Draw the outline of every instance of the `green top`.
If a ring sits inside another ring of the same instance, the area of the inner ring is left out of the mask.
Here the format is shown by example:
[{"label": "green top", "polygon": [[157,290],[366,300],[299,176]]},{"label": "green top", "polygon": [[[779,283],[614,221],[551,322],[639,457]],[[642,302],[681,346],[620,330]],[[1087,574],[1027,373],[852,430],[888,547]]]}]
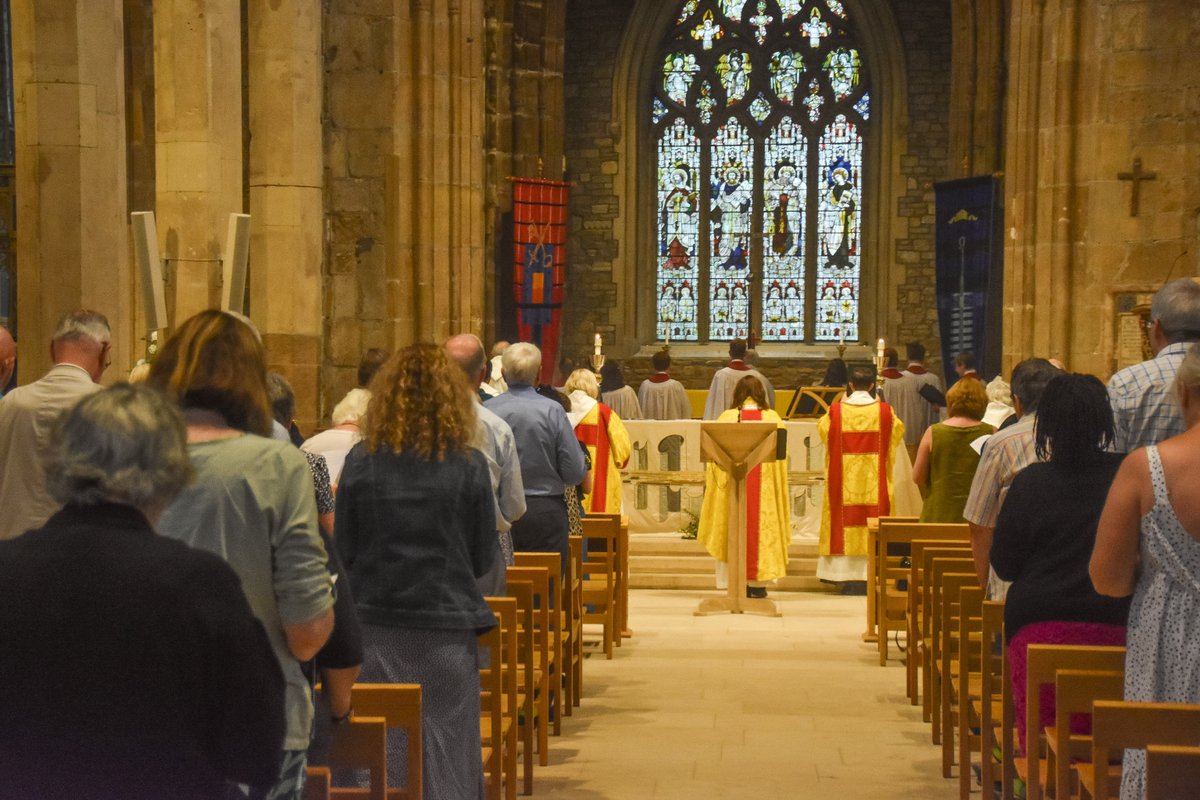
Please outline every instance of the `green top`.
[{"label": "green top", "polygon": [[967,427],[950,426],[943,422],[932,425],[932,445],[930,453],[929,485],[930,491],[923,503],[920,522],[952,523],[963,523],[963,511],[970,493],[971,485],[981,456],[969,445],[980,437],[994,433],[992,425],[981,423]]}]

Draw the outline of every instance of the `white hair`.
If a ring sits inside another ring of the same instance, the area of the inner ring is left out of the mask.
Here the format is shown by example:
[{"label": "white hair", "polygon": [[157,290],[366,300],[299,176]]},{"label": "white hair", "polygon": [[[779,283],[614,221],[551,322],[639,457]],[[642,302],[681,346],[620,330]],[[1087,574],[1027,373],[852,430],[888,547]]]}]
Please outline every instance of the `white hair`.
[{"label": "white hair", "polygon": [[569,376],[563,388],[569,393],[576,390],[581,390],[594,399],[599,399],[599,387],[594,373],[586,369],[576,369]]},{"label": "white hair", "polygon": [[986,389],[986,393],[989,401],[994,402],[998,402],[1011,407],[1013,405],[1010,386],[1002,377],[998,376],[987,384]]},{"label": "white hair", "polygon": [[1176,381],[1177,385],[1186,386],[1191,393],[1200,392],[1200,342],[1189,348],[1177,372]]},{"label": "white hair", "polygon": [[528,342],[518,342],[506,349],[502,356],[502,367],[506,381],[510,384],[517,384],[536,385],[542,362],[542,353],[538,347]]},{"label": "white hair", "polygon": [[52,338],[54,342],[89,340],[103,344],[109,343],[111,339],[111,330],[107,318],[102,314],[88,310],[77,310],[68,313],[61,317]]},{"label": "white hair", "polygon": [[1195,341],[1200,338],[1200,284],[1189,278],[1181,278],[1166,283],[1153,297],[1151,307],[1151,317],[1159,322],[1164,334],[1170,342]]},{"label": "white hair", "polygon": [[334,408],[331,415],[332,421],[335,426],[351,423],[356,423],[365,416],[371,395],[367,389],[355,388],[350,390],[347,394]]}]

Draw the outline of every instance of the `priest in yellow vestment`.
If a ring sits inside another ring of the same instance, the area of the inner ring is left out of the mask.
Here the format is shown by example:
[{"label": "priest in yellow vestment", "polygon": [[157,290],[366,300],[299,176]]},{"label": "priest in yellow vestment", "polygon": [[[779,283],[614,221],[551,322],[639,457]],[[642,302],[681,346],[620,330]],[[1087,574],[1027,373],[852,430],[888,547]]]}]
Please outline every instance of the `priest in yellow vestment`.
[{"label": "priest in yellow vestment", "polygon": [[829,411],[818,423],[818,431],[825,448],[826,471],[825,498],[822,513],[817,576],[824,580],[838,582],[866,580],[867,555],[867,518],[889,515],[894,505],[893,469],[897,448],[903,446],[904,424],[889,405],[871,395],[876,376],[874,366],[856,365],[850,370],[848,394],[842,401],[831,405]]},{"label": "priest in yellow vestment", "polygon": [[[757,465],[748,473],[746,481],[747,505],[747,580],[757,584],[786,576],[790,535],[790,515],[786,459]],[[728,562],[728,541],[729,507],[731,491],[729,473],[712,463],[706,465],[706,480],[697,537],[712,556],[722,562]],[[743,378],[736,384],[733,397],[733,407],[723,412],[716,421],[726,422],[753,421],[775,422],[782,428],[783,424],[778,414],[768,407],[765,389],[757,377],[751,375]]]},{"label": "priest in yellow vestment", "polygon": [[631,451],[631,443],[627,430],[619,416],[606,405],[598,401],[599,385],[593,372],[585,369],[578,369],[571,373],[564,387],[571,402],[572,409],[568,416],[574,428],[577,439],[586,446],[592,463],[593,479],[592,491],[584,496],[582,503],[585,513],[621,514],[622,508],[622,480],[620,470],[627,464]]}]

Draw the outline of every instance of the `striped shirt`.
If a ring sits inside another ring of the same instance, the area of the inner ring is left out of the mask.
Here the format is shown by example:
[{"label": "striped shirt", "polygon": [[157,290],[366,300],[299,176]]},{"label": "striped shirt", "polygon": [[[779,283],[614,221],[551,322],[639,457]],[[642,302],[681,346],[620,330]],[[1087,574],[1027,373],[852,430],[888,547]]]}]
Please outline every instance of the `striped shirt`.
[{"label": "striped shirt", "polygon": [[1123,369],[1112,376],[1107,387],[1114,418],[1115,437],[1112,448],[1115,452],[1128,453],[1140,447],[1155,444],[1183,432],[1185,428],[1182,413],[1174,394],[1173,385],[1179,368],[1192,343],[1182,342],[1168,345],[1154,358]]},{"label": "striped shirt", "polygon": [[1012,480],[1018,472],[1036,460],[1034,441],[1035,414],[1030,413],[1025,415],[1015,424],[989,438],[984,447],[963,514],[966,521],[985,528],[994,528],[999,511]]}]

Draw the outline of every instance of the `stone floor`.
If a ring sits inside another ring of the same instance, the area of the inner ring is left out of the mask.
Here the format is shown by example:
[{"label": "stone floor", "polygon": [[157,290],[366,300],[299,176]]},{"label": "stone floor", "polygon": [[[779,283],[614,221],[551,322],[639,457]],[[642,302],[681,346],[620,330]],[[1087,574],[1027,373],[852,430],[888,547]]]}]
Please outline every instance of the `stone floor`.
[{"label": "stone floor", "polygon": [[864,599],[807,593],[773,593],[784,616],[778,619],[744,616],[692,616],[701,592],[636,590],[631,595],[630,623],[635,635],[608,661],[596,653],[586,660],[583,704],[563,724],[563,737],[551,738],[550,766],[535,771],[535,797],[580,800],[656,798],[789,800],[793,798],[896,798],[949,799],[957,796],[957,782],[940,777],[940,751],[930,743],[928,727],[903,696],[904,669],[898,660],[880,669],[875,647],[859,640],[864,624]]}]

